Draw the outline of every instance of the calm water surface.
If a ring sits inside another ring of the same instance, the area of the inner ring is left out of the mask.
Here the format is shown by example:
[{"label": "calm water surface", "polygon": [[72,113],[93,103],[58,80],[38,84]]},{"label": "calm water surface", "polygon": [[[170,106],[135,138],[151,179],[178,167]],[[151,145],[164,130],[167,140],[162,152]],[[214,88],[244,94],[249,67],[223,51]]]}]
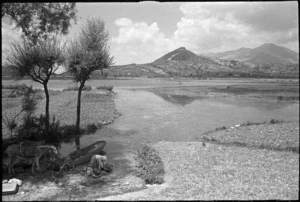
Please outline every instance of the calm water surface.
[{"label": "calm water surface", "polygon": [[[299,121],[299,103],[290,104],[274,102],[274,101],[261,100],[236,96],[223,98],[213,98],[197,100],[185,105],[169,102],[154,93],[142,90],[135,90],[115,89],[116,94],[115,101],[118,110],[122,115],[112,124],[98,131],[93,135],[85,136],[81,137],[81,146],[84,147],[98,140],[110,140],[106,146],[104,151],[114,151],[117,147],[113,144],[127,144],[152,143],[163,140],[168,141],[191,141],[195,140],[195,136],[222,126],[231,126],[249,121],[254,122],[268,122],[273,119],[288,121]],[[69,152],[70,147],[75,148],[74,143],[65,146],[65,153]]]}]

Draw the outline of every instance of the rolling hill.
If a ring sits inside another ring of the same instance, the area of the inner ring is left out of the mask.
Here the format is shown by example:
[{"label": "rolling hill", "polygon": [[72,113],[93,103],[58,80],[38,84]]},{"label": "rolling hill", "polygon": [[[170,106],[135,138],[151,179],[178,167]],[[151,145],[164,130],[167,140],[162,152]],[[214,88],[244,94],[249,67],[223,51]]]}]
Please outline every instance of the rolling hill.
[{"label": "rolling hill", "polygon": [[292,63],[290,64],[295,64],[299,63],[299,54],[285,47],[279,46],[272,43],[266,43],[253,49],[249,48],[241,48],[236,50],[216,53],[210,53],[206,56],[221,58],[221,59],[232,60],[254,64],[287,64]]},{"label": "rolling hill", "polygon": [[[199,78],[218,77],[243,77],[280,78],[299,78],[299,63],[296,62],[299,60],[298,54],[293,51],[283,47],[278,46],[274,44],[264,44],[254,49],[246,48],[242,48],[232,51],[225,52],[206,55],[197,55],[183,47],[181,47],[170,52],[150,63],[142,64],[133,64],[112,66],[108,69],[94,71],[91,77],[92,79],[105,78],[128,77],[167,77],[191,77],[201,79]],[[69,79],[72,77],[66,72],[55,76],[55,78],[64,78]],[[2,78],[8,75],[9,72],[7,68],[2,67]]]}]

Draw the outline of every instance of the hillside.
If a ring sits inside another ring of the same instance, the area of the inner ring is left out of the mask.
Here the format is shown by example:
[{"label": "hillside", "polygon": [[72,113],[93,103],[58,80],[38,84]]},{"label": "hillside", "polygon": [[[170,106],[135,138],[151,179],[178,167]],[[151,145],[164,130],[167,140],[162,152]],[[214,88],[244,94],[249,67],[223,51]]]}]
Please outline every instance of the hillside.
[{"label": "hillside", "polygon": [[[189,77],[203,79],[214,77],[232,77],[277,78],[299,78],[299,63],[294,63],[298,58],[298,54],[288,49],[272,44],[265,44],[254,49],[244,48],[226,52],[206,55],[197,55],[183,47],[181,47],[166,54],[151,63],[141,64],[133,64],[112,66],[107,69],[94,71],[91,78],[95,79],[123,77],[146,77],[150,78],[161,77]],[[9,68],[2,66],[2,78],[11,78]],[[53,76],[53,78],[62,79],[70,79],[71,77],[67,72]]]},{"label": "hillside", "polygon": [[260,64],[295,64],[299,63],[299,54],[285,47],[279,46],[272,43],[266,43],[253,49],[249,48],[241,48],[236,50],[216,53],[210,53],[206,55],[212,57],[217,57],[222,59],[233,60],[237,60],[243,62],[259,65]]},{"label": "hillside", "polygon": [[168,61],[184,61],[193,60],[197,60],[198,56],[192,52],[188,50],[185,47],[181,47],[177,49],[166,54],[160,58],[154,61],[153,64],[159,64],[164,63]]}]

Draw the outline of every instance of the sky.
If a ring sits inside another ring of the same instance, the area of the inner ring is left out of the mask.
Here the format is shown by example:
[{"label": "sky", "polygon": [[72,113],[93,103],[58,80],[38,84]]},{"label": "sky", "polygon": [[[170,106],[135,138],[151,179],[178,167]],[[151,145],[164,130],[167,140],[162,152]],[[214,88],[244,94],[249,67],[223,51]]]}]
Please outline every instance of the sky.
[{"label": "sky", "polygon": [[[299,52],[298,1],[265,2],[162,2],[164,3],[147,1],[136,3],[77,3],[78,16],[77,25],[73,23],[69,33],[64,39],[68,40],[74,37],[78,34],[88,18],[102,18],[105,22],[106,28],[110,35],[109,46],[111,55],[114,56],[114,65],[121,65],[134,63],[139,64],[152,62],[167,53],[180,47],[184,47],[189,50],[197,54],[203,54],[213,52],[219,52],[237,49],[243,47],[250,48],[254,48],[265,43],[272,43],[289,48],[294,51]],[[13,41],[19,39],[22,31],[14,29],[14,24],[10,24],[7,19],[2,19],[2,54],[4,49],[9,48],[9,44]]]}]

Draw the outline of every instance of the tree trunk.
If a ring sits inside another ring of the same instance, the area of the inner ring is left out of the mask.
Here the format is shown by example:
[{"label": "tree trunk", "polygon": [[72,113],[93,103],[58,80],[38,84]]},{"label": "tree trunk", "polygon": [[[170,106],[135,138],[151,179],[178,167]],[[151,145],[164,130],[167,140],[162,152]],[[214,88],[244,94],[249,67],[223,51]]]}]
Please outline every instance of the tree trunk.
[{"label": "tree trunk", "polygon": [[80,135],[80,120],[81,104],[81,96],[82,90],[84,86],[84,83],[86,82],[81,82],[78,90],[77,107],[77,111],[76,126],[76,130],[77,132],[75,141],[77,149],[80,149],[80,139],[79,141]]},{"label": "tree trunk", "polygon": [[46,98],[46,105],[45,112],[46,124],[45,122],[46,126],[46,134],[48,134],[49,130],[49,94],[48,90],[47,83],[42,84],[44,85],[44,90]]}]

